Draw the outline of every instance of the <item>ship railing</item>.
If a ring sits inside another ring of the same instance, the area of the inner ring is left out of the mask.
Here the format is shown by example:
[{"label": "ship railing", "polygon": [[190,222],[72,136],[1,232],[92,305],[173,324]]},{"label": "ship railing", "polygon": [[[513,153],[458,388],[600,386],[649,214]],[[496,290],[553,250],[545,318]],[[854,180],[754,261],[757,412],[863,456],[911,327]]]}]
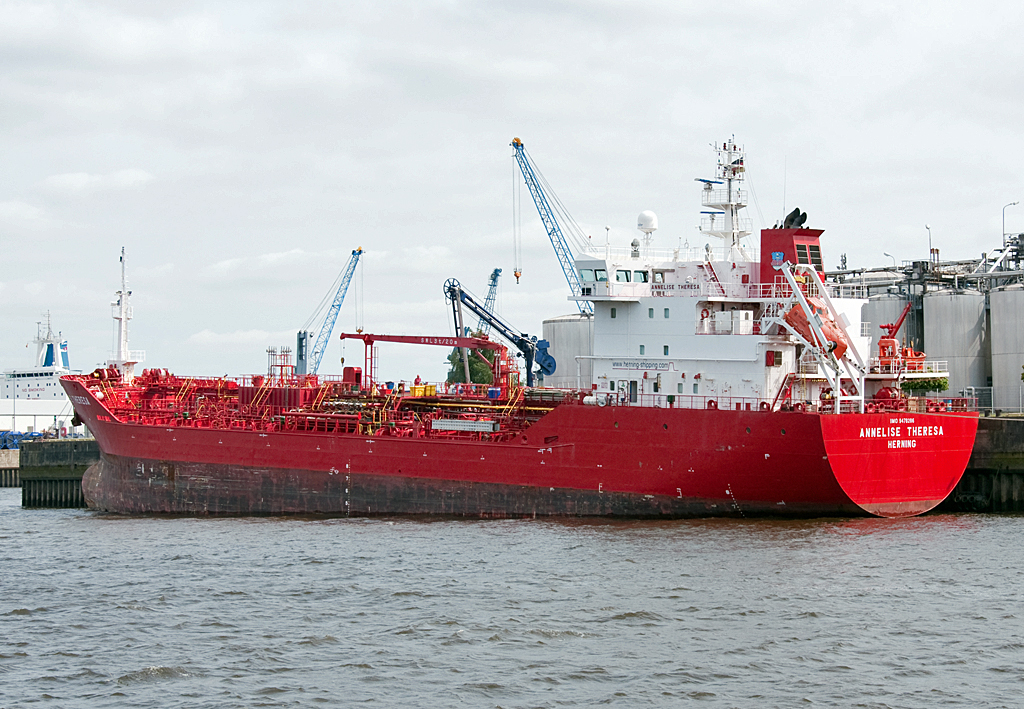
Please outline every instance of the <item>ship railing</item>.
[{"label": "ship railing", "polygon": [[820,367],[817,360],[806,360],[802,358],[798,361],[797,373],[803,375],[816,375],[820,373]]},{"label": "ship railing", "polygon": [[896,399],[872,399],[866,402],[865,408],[866,412],[928,413],[963,412],[977,410],[977,399],[969,397],[908,397]]},{"label": "ship railing", "polygon": [[757,397],[671,394],[665,393],[646,393],[630,396],[628,392],[600,392],[594,395],[599,405],[625,406],[655,408],[672,408],[750,411],[767,411],[770,407],[769,402]]},{"label": "ship railing", "polygon": [[829,296],[834,299],[868,299],[869,293],[867,286],[862,284],[842,283],[829,283],[825,285],[829,288]]},{"label": "ship railing", "polygon": [[713,189],[709,190],[702,190],[701,195],[701,205],[707,207],[717,207],[721,205],[733,204],[744,205],[748,203],[747,191],[740,189]]},{"label": "ship railing", "polygon": [[[729,261],[732,254],[731,246],[691,246],[687,244],[676,248],[663,248],[641,247],[637,250],[626,247],[603,246],[593,243],[589,250],[581,253],[577,257],[580,261],[604,260],[615,266],[625,268],[641,261],[654,262],[689,262],[709,260],[716,261]],[[582,268],[592,268],[592,265],[581,265]]]},{"label": "ship railing", "polygon": [[[581,294],[585,297],[604,297],[630,299],[649,297],[691,297],[695,295],[712,300],[786,300],[792,296],[792,289],[786,282],[766,283],[745,283],[731,280],[673,283],[647,282],[629,282],[609,280],[583,282]],[[831,298],[867,298],[867,292],[863,286],[848,284],[827,283],[826,287]],[[820,297],[820,287],[811,280],[805,280],[799,287],[806,297]]]},{"label": "ship railing", "polygon": [[906,373],[926,373],[938,376],[948,376],[948,361],[944,360],[900,361],[887,360],[884,364],[878,356],[870,359],[870,372],[895,376]]},{"label": "ship railing", "polygon": [[[725,214],[706,216],[701,218],[700,227],[700,232],[709,232],[714,234],[729,233],[730,229],[726,225]],[[752,219],[748,218],[737,218],[733,220],[733,227],[737,232],[751,233],[753,229]]]},{"label": "ship railing", "polygon": [[[734,318],[727,319],[710,316],[697,321],[696,334],[701,335],[758,335],[762,333],[762,320]],[[726,311],[730,312],[750,312],[748,311]]]},{"label": "ship railing", "polygon": [[[800,404],[805,410],[814,411],[825,414],[834,414],[836,401],[834,400],[821,400],[816,405],[809,402],[804,402]],[[840,413],[860,413],[860,401],[854,401],[844,400],[839,402],[839,409]],[[797,404],[792,403],[788,403],[783,410],[794,410]]]},{"label": "ship railing", "polygon": [[494,384],[482,384],[447,383],[438,387],[438,391],[443,391],[444,394],[463,398],[475,398],[495,400],[502,399],[504,392],[504,388]]}]

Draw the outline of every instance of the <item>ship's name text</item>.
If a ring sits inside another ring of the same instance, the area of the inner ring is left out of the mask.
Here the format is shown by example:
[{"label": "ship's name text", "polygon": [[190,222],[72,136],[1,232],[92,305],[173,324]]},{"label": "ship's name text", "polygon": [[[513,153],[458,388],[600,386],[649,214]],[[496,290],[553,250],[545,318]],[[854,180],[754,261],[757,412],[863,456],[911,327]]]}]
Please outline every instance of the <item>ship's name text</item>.
[{"label": "ship's name text", "polygon": [[887,438],[887,449],[917,448],[917,438],[944,436],[943,426],[923,425],[912,425],[910,426],[889,426],[860,428],[860,438]]}]

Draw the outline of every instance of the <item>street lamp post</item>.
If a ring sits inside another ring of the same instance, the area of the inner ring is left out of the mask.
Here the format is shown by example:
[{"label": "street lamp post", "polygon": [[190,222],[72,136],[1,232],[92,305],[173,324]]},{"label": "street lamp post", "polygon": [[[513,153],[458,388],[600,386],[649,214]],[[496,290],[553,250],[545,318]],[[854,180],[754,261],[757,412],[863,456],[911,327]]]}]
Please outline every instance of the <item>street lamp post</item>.
[{"label": "street lamp post", "polygon": [[929,261],[932,261],[933,259],[932,241],[931,234],[930,225],[926,224],[925,227],[928,233],[929,249]]},{"label": "street lamp post", "polygon": [[894,269],[896,269],[896,261],[894,256],[886,252],[883,252],[883,255],[892,259],[893,263]]},{"label": "street lamp post", "polygon": [[1007,207],[1012,206],[1019,204],[1019,201],[1015,201],[1006,205],[1002,209],[1002,245],[1005,250],[1006,243],[1005,236],[1006,236],[1005,225],[1005,211]]}]

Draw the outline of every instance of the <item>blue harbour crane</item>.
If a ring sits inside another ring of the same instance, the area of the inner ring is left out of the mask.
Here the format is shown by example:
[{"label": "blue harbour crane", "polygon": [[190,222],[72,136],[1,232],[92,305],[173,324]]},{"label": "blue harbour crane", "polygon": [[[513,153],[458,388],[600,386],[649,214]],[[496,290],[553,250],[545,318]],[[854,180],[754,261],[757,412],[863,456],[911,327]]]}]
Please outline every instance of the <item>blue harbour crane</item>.
[{"label": "blue harbour crane", "polygon": [[[324,315],[323,309],[327,301],[328,293],[297,335],[296,362],[295,374],[316,374],[355,271],[358,261],[364,250],[360,247],[352,251],[350,259],[339,277],[340,282],[331,304]],[[315,333],[316,339],[312,349],[307,349],[309,340]],[[311,328],[315,322],[319,322],[316,326]]]},{"label": "blue harbour crane", "polygon": [[[487,294],[485,299],[484,310],[489,313],[493,313],[495,308],[498,279],[503,271],[499,268],[495,268],[490,275]],[[491,325],[488,320],[481,316],[477,327],[477,331],[489,335]]]},{"label": "blue harbour crane", "polygon": [[[573,255],[556,214],[560,213],[563,220],[583,251],[587,248],[587,240],[578,226],[547,184],[542,175],[526,152],[523,142],[517,136],[511,144],[515,151],[514,156],[539,213],[542,222],[553,247],[573,296],[578,297],[583,293],[579,277],[575,269]],[[593,312],[592,302],[576,300],[580,312],[589,314]],[[517,263],[516,273],[517,283],[521,272]]]}]

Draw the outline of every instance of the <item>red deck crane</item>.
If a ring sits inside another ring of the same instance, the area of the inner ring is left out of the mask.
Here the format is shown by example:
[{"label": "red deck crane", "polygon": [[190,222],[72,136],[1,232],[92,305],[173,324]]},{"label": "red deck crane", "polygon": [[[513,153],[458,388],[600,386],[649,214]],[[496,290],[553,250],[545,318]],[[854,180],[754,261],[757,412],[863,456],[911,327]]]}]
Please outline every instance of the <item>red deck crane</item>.
[{"label": "red deck crane", "polygon": [[495,385],[505,385],[503,368],[511,371],[506,347],[500,343],[481,338],[473,337],[384,335],[368,333],[342,333],[339,339],[361,339],[365,347],[364,364],[366,377],[365,386],[372,389],[375,379],[374,342],[391,342],[464,348],[476,350],[484,349],[497,351],[493,363],[478,353],[476,354],[486,361],[492,370],[492,380]]}]

